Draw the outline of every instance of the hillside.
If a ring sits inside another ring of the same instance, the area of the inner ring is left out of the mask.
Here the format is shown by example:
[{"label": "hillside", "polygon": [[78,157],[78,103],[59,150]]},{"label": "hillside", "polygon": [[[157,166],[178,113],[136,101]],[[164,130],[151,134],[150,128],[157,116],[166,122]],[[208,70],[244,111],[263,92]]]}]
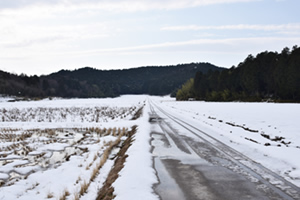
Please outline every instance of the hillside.
[{"label": "hillside", "polygon": [[71,71],[64,70],[45,76],[33,76],[29,77],[23,74],[19,76],[5,72],[0,71],[0,94],[31,97],[44,97],[48,96],[71,97],[80,97],[84,98],[91,97],[112,97],[124,94],[139,94],[162,95],[170,94],[175,91],[187,80],[194,76],[195,73],[200,72],[205,74],[210,71],[220,71],[224,68],[220,68],[208,63],[191,63],[189,64],[182,64],[174,66],[153,66],[136,68],[119,70],[99,70],[87,67]]},{"label": "hillside", "polygon": [[283,102],[300,102],[300,47],[294,46],[292,50],[286,47],[281,52],[281,53],[265,51],[255,56],[250,55],[236,67],[234,67],[221,71],[217,71],[205,74],[198,72],[196,74],[194,80],[187,82],[177,94],[177,100],[184,100],[190,98],[195,98],[200,100],[213,101],[254,101],[269,100]]}]

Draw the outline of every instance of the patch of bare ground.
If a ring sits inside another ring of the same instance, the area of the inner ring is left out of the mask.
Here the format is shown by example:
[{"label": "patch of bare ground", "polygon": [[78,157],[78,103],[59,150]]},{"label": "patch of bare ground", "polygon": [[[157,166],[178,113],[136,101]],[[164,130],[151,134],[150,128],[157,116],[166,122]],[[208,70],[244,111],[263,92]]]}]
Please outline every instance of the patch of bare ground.
[{"label": "patch of bare ground", "polygon": [[110,200],[114,199],[115,195],[112,193],[114,193],[114,189],[112,186],[112,185],[118,177],[119,176],[118,174],[122,169],[124,166],[125,161],[128,156],[126,153],[128,149],[131,145],[133,140],[133,136],[136,132],[136,130],[137,126],[133,126],[131,130],[131,131],[128,132],[128,137],[124,142],[121,147],[120,151],[118,152],[117,157],[115,161],[114,166],[111,170],[106,180],[103,185],[103,186],[98,193],[98,196],[96,200]]}]

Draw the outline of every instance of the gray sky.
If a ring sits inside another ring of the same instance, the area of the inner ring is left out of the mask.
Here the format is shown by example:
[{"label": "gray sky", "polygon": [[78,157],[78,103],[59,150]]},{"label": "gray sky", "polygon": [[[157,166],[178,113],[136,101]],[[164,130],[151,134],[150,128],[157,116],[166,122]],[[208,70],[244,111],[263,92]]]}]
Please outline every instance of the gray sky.
[{"label": "gray sky", "polygon": [[30,75],[48,74],[63,69],[76,69],[87,66],[102,69],[118,69],[154,65],[164,65],[194,62],[207,62],[224,67],[230,67],[242,61],[250,54],[254,55],[263,51],[280,51],[285,47],[300,46],[300,0],[113,0],[43,0],[0,0],[0,69],[18,74],[23,73]]}]

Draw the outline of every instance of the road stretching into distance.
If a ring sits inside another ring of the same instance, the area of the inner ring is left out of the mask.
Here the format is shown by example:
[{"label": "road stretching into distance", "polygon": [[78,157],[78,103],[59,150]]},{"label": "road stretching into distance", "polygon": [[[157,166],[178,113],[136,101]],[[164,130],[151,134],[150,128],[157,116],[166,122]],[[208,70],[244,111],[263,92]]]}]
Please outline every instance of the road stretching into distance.
[{"label": "road stretching into distance", "polygon": [[[154,157],[154,166],[160,183],[154,186],[154,190],[162,200],[233,200],[292,200],[296,199],[300,200],[300,188],[289,182],[280,176],[235,150],[196,127],[184,121],[167,112],[149,99],[150,109],[151,111],[149,120],[153,130],[151,134],[152,138],[151,144],[153,147],[152,153]],[[184,134],[179,134],[180,130],[184,130]]]}]

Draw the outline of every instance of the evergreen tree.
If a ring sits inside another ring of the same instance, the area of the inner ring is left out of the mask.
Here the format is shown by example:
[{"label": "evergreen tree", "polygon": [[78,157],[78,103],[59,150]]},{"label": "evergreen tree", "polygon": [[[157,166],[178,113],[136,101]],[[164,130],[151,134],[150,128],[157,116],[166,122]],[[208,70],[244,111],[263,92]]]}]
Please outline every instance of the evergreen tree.
[{"label": "evergreen tree", "polygon": [[259,54],[255,57],[250,55],[242,62],[238,66],[219,72],[213,72],[206,74],[196,73],[194,82],[195,98],[210,101],[231,101],[235,100],[246,101],[259,101],[264,100],[287,101],[300,102],[300,47],[294,46],[291,52],[289,48],[285,47],[279,55],[277,52],[268,52],[266,51]]}]

